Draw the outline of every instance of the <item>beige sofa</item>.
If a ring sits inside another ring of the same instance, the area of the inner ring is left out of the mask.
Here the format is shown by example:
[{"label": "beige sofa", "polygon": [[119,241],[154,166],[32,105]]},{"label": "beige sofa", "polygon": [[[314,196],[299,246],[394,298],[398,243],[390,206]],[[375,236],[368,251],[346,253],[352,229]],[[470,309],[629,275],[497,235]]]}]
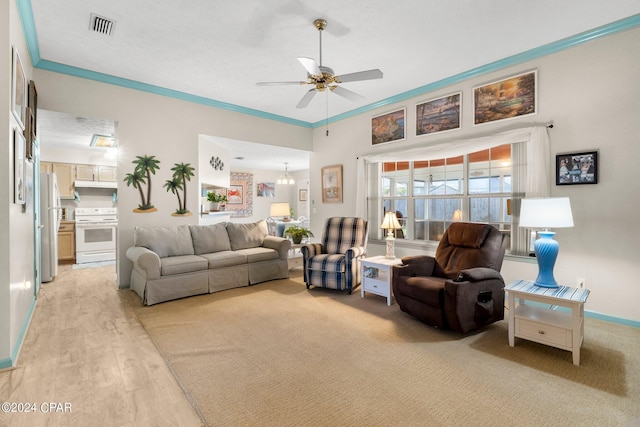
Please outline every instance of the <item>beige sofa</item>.
[{"label": "beige sofa", "polygon": [[291,245],[290,240],[267,235],[267,223],[263,220],[255,223],[244,224],[236,223],[221,223],[210,225],[185,225],[165,227],[134,228],[134,245],[127,250],[126,255],[133,263],[133,268],[130,286],[142,299],[145,306],[180,298],[250,285],[270,280],[288,278],[288,255]]}]

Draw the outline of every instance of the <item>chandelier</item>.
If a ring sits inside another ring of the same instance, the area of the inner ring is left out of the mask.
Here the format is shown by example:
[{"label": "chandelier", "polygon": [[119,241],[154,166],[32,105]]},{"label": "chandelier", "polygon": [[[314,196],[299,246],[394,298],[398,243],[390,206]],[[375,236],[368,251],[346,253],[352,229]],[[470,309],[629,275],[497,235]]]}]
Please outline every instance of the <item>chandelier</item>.
[{"label": "chandelier", "polygon": [[288,164],[289,163],[285,162],[285,170],[284,177],[282,177],[277,180],[277,184],[284,184],[291,185],[295,184],[295,180],[291,177],[288,176]]}]

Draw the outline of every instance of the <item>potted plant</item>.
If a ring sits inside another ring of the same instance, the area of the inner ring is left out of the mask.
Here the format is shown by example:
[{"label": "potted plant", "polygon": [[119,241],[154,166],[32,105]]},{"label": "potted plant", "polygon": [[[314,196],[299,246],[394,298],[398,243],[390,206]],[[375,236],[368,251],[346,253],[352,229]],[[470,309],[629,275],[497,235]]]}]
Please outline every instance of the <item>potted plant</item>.
[{"label": "potted plant", "polygon": [[303,238],[314,237],[314,236],[310,229],[296,225],[292,225],[286,229],[283,235],[286,236],[290,236],[294,244],[300,244]]},{"label": "potted plant", "polygon": [[211,204],[211,211],[219,211],[220,209],[220,203],[224,203],[228,201],[226,195],[217,193],[215,192],[208,192],[207,195],[207,200],[212,203]]}]

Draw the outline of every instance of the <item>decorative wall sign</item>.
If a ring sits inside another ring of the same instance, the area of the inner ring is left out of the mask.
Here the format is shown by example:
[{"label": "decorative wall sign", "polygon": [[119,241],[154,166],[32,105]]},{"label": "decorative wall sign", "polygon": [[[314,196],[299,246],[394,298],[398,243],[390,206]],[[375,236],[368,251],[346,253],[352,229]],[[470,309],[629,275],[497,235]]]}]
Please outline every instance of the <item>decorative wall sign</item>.
[{"label": "decorative wall sign", "polygon": [[405,108],[378,116],[372,118],[371,126],[372,134],[372,145],[404,139],[405,137]]},{"label": "decorative wall sign", "polygon": [[597,184],[598,180],[598,151],[587,152],[560,154],[556,155],[556,185],[591,184]]},{"label": "decorative wall sign", "polygon": [[222,171],[224,167],[224,164],[220,158],[216,156],[212,156],[209,163],[210,163],[214,170],[218,170]]},{"label": "decorative wall sign", "polygon": [[226,210],[232,212],[232,217],[247,217],[253,215],[253,174],[246,173],[230,172],[230,186],[227,192],[227,197]]},{"label": "decorative wall sign", "polygon": [[537,99],[537,71],[532,71],[482,86],[474,88],[474,124],[479,124],[522,116],[536,113]]},{"label": "decorative wall sign", "polygon": [[416,105],[416,136],[434,133],[449,130],[460,129],[461,101],[461,92],[438,98]]}]

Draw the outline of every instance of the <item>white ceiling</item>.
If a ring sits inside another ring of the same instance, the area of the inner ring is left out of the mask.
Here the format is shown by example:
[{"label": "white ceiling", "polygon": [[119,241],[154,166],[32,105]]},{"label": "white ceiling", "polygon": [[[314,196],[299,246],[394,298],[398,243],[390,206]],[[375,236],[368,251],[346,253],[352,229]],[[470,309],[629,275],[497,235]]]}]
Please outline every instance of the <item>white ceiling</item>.
[{"label": "white ceiling", "polygon": [[[40,59],[178,91],[250,109],[311,123],[383,101],[403,93],[549,43],[640,13],[640,0],[463,0],[452,1],[432,0],[321,0],[167,1],[145,0],[31,0]],[[306,72],[296,58],[302,56],[319,59],[318,32],[312,24],[315,18],[325,18],[329,24],[323,34],[323,65],[332,67],[337,75],[375,68],[382,69],[383,80],[343,83],[344,87],[366,97],[359,102],[348,101],[332,93],[315,97],[306,109],[295,109],[296,105],[310,86],[256,86],[256,82],[306,80]],[[108,36],[89,31],[91,13],[115,20],[114,32]]]}]

